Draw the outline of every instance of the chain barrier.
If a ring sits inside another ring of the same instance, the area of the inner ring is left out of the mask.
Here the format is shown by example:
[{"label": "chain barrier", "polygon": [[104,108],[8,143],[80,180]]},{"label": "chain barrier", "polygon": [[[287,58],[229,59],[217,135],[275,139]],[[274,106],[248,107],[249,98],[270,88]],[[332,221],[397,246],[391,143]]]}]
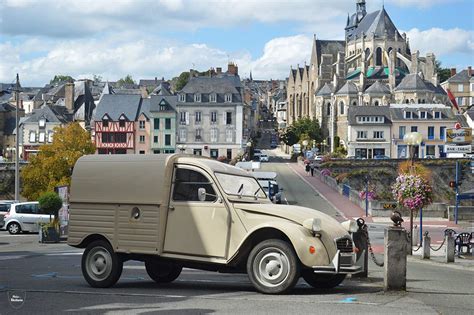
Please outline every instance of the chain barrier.
[{"label": "chain barrier", "polygon": [[367,225],[364,224],[363,228],[362,226],[362,231],[364,232],[367,242],[369,252],[372,260],[377,266],[382,267],[384,266],[384,262],[378,262],[373,251],[370,241],[368,232]]},{"label": "chain barrier", "polygon": [[446,236],[443,240],[442,244],[436,249],[434,248],[430,245],[431,250],[435,251],[439,251],[443,246],[446,240]]}]

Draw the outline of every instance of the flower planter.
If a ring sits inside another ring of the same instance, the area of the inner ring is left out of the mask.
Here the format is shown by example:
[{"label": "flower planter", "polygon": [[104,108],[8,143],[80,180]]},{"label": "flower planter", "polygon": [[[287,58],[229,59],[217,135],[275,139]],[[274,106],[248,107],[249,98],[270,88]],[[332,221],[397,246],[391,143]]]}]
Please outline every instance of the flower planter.
[{"label": "flower planter", "polygon": [[40,227],[39,232],[40,243],[58,243],[60,240],[60,235],[58,230],[54,227]]}]

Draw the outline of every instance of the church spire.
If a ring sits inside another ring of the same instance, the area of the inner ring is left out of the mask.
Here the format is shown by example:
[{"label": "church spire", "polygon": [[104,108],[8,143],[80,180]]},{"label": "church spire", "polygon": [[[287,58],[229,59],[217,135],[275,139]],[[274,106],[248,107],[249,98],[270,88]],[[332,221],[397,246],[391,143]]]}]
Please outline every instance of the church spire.
[{"label": "church spire", "polygon": [[358,21],[362,20],[363,16],[364,18],[367,13],[366,8],[366,1],[364,0],[357,0],[356,3],[356,9],[357,19]]}]

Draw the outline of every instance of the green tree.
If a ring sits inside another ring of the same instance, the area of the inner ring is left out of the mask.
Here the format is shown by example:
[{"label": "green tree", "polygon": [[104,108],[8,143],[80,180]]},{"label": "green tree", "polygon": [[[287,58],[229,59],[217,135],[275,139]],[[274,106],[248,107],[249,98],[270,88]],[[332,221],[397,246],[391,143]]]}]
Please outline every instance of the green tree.
[{"label": "green tree", "polygon": [[122,78],[117,81],[117,85],[120,87],[126,84],[136,84],[131,75],[129,74]]},{"label": "green tree", "polygon": [[282,136],[282,141],[288,145],[292,145],[302,140],[314,140],[317,142],[321,142],[323,137],[319,123],[317,119],[313,119],[306,117],[298,120],[293,123]]},{"label": "green tree", "polygon": [[52,84],[66,81],[69,82],[74,82],[74,80],[71,76],[67,75],[55,75],[53,79],[50,80],[50,84]]},{"label": "green tree", "polygon": [[42,194],[41,195],[38,200],[40,208],[47,214],[54,216],[54,221],[58,221],[58,213],[59,211],[62,207],[62,200],[57,193],[50,191]]},{"label": "green tree", "polygon": [[178,91],[183,90],[181,89],[185,87],[184,86],[188,83],[190,77],[190,73],[188,72],[182,72],[177,79],[175,87],[175,90]]},{"label": "green tree", "polygon": [[439,79],[439,82],[443,82],[450,78],[451,76],[451,72],[449,68],[442,68],[441,63],[441,61],[436,60],[435,67],[435,71],[438,75]]},{"label": "green tree", "polygon": [[102,76],[94,74],[93,77],[93,81],[96,83],[102,82]]},{"label": "green tree", "polygon": [[22,195],[29,200],[37,200],[41,194],[50,191],[54,191],[55,186],[70,185],[71,171],[78,158],[84,155],[95,153],[95,147],[91,140],[90,134],[86,131],[77,123],[71,123],[64,127],[57,127],[53,136],[53,143],[40,146],[38,154],[32,157],[29,164],[22,170],[21,174],[23,186]]}]

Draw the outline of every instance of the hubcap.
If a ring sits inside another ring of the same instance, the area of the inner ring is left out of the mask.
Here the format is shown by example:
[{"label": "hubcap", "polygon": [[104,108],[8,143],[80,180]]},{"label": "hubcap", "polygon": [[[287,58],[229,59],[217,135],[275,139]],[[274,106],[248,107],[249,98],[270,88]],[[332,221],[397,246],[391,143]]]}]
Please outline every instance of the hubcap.
[{"label": "hubcap", "polygon": [[91,250],[88,254],[86,262],[86,267],[88,275],[95,281],[101,281],[107,278],[110,274],[112,270],[112,258],[108,250],[102,247],[96,247]]},{"label": "hubcap", "polygon": [[11,224],[9,227],[9,231],[14,234],[18,233],[19,229],[19,226],[16,224]]},{"label": "hubcap", "polygon": [[259,282],[266,286],[270,287],[274,287],[279,285],[284,282],[287,278],[290,270],[289,266],[289,262],[288,258],[284,252],[277,248],[271,247],[273,248],[266,248],[259,252],[254,260],[253,267],[255,275]]}]

